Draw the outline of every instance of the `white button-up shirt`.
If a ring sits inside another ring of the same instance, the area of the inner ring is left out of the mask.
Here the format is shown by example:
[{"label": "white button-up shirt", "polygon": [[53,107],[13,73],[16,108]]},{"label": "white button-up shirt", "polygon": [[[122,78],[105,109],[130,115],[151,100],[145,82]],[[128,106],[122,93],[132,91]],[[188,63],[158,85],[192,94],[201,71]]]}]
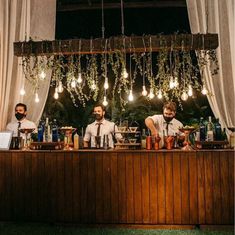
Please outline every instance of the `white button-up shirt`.
[{"label": "white button-up shirt", "polygon": [[[166,136],[167,134],[167,123],[164,118],[163,115],[155,115],[147,117],[152,119],[157,130],[160,135],[163,135],[163,131],[164,131]],[[169,122],[168,127],[168,135],[174,135],[176,133],[180,135],[182,135],[182,134],[179,130],[179,128],[183,127],[183,124],[179,121],[176,119],[174,118]]]},{"label": "white button-up shirt", "polygon": [[[108,135],[109,143],[109,147],[113,148],[114,146],[113,137],[117,139],[121,139],[122,137],[123,136],[119,133],[115,133],[118,129],[114,122],[110,122],[110,121],[103,119],[105,120],[101,121],[100,130],[99,136],[101,136],[101,141],[100,146],[103,147],[103,140],[105,135]],[[97,121],[95,121],[87,126],[85,133],[84,139],[83,140],[87,142],[91,141],[91,147],[96,147],[95,142],[95,137],[97,134],[97,130],[98,126],[99,126]]]},{"label": "white button-up shirt", "polygon": [[[18,134],[18,130],[19,122],[21,123],[20,128],[35,128],[35,131],[33,132],[37,132],[37,127],[34,122],[27,120],[29,119],[24,118],[24,119],[20,121],[16,121],[8,123],[6,129],[10,131],[13,131],[13,136],[17,136]],[[21,135],[19,136],[24,137],[24,134],[22,133],[19,134]]]}]

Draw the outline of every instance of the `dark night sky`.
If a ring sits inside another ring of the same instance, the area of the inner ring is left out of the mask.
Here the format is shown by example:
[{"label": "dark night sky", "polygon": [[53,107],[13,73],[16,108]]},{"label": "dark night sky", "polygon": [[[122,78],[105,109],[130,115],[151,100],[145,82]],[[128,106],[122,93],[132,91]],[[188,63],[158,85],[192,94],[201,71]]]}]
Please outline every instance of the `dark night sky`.
[{"label": "dark night sky", "polygon": [[[124,9],[124,19],[125,35],[129,36],[132,34],[140,36],[146,34],[157,34],[159,33],[170,34],[178,31],[182,33],[186,32],[190,33],[189,21],[188,20],[187,8],[182,8],[173,7],[169,8],[146,8]],[[59,39],[88,38],[95,38],[102,37],[101,28],[102,20],[101,10],[81,10],[83,11],[65,12],[58,12],[56,22],[56,38]],[[121,34],[121,16],[120,9],[105,9],[104,11],[105,21],[105,37],[115,36]]]}]

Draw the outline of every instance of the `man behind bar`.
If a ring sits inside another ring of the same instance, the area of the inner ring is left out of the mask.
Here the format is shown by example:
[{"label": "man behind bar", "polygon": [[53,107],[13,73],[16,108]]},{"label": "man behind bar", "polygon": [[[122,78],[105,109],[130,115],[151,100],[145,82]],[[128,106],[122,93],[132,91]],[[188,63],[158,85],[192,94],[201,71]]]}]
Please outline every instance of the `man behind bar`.
[{"label": "man behind bar", "polygon": [[[96,147],[97,148],[101,147],[102,148],[103,146],[104,136],[108,136],[108,146],[111,148],[115,147],[114,146],[114,142],[113,138],[120,139],[123,137],[120,133],[115,133],[116,130],[117,132],[117,127],[114,122],[109,121],[104,118],[105,112],[105,108],[102,104],[98,104],[96,105],[95,105],[93,110],[93,114],[95,118],[95,121],[87,126],[85,133],[85,135],[83,141],[84,148],[85,148],[89,147],[89,143],[90,141],[90,146],[92,148]],[[99,147],[98,147],[96,142],[99,137],[100,145]]]}]

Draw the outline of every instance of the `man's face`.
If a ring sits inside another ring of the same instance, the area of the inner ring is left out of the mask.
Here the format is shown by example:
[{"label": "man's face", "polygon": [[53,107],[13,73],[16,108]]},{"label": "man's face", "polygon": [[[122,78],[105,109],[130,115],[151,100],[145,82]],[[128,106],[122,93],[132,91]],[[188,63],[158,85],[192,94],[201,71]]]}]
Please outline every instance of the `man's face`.
[{"label": "man's face", "polygon": [[103,119],[105,113],[106,112],[102,110],[102,107],[98,106],[94,108],[94,110],[93,114],[95,115],[95,119],[98,121]]},{"label": "man's face", "polygon": [[165,108],[163,112],[163,115],[166,122],[170,122],[175,116],[175,112],[169,109],[167,109]]},{"label": "man's face", "polygon": [[25,117],[27,113],[24,108],[23,106],[17,106],[15,109],[15,115],[17,119],[17,120],[21,120]]}]

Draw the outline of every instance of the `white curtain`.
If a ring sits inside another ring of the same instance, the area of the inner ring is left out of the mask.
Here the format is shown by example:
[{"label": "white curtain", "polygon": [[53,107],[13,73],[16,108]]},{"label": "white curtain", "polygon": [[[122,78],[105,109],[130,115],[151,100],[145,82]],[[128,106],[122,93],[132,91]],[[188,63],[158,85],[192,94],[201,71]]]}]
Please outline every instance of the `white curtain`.
[{"label": "white curtain", "polygon": [[234,0],[187,0],[187,5],[190,25],[192,33],[217,33],[219,37],[219,46],[216,51],[219,65],[219,69],[218,74],[212,77],[209,66],[207,66],[203,73],[206,86],[212,92],[212,96],[208,96],[209,103],[216,118],[219,118],[223,127],[235,126],[235,105],[234,101],[235,95],[235,41],[234,32],[235,28],[234,7]]},{"label": "white curtain", "polygon": [[[43,111],[47,97],[49,88],[50,78],[49,73],[46,81],[40,87],[39,93],[40,97],[40,103],[34,103],[34,92],[31,85],[25,79],[22,71],[21,62],[21,58],[14,57],[13,43],[16,41],[23,41],[31,39],[36,40],[53,40],[55,36],[56,6],[56,0],[0,0],[0,109],[1,115],[0,130],[4,130],[7,123],[14,118],[14,107],[17,102],[24,102],[28,107],[28,118],[37,123]],[[25,87],[26,94],[24,97],[20,96],[19,92],[22,87]]]}]

